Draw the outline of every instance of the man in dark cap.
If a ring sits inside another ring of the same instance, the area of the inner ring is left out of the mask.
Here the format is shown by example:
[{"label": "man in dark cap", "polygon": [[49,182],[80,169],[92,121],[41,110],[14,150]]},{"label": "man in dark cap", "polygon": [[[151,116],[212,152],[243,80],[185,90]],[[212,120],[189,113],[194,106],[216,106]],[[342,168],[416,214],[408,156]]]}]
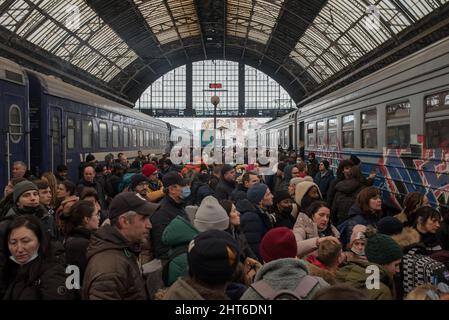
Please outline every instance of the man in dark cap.
[{"label": "man in dark cap", "polygon": [[228,164],[226,164],[222,167],[221,172],[221,176],[217,186],[215,190],[217,200],[229,200],[232,193],[235,188],[236,174],[234,167]]},{"label": "man in dark cap", "polygon": [[84,278],[82,295],[83,299],[96,300],[143,300],[147,299],[144,280],[141,273],[141,269],[138,264],[138,259],[140,252],[140,245],[148,239],[151,226],[149,218],[159,206],[149,202],[139,195],[133,192],[125,192],[118,195],[112,200],[109,212],[110,225],[104,225],[92,236],[90,244],[87,250],[87,265]]},{"label": "man in dark cap", "polygon": [[189,244],[187,258],[188,256],[189,273],[188,277],[179,278],[170,288],[164,298],[164,300],[224,300],[228,299],[225,292],[227,282],[230,281],[239,261],[239,248],[235,239],[228,232],[217,230],[210,230],[201,233],[194,238]]},{"label": "man in dark cap", "polygon": [[188,220],[187,214],[184,208],[185,206],[184,199],[188,196],[183,190],[188,188],[184,180],[179,173],[173,171],[165,174],[163,177],[162,181],[164,188],[165,197],[160,202],[160,207],[152,217],[151,220],[153,226],[151,235],[152,237],[153,252],[156,258],[167,258],[169,248],[164,245],[162,241],[162,234],[169,223],[177,216],[181,216]]}]

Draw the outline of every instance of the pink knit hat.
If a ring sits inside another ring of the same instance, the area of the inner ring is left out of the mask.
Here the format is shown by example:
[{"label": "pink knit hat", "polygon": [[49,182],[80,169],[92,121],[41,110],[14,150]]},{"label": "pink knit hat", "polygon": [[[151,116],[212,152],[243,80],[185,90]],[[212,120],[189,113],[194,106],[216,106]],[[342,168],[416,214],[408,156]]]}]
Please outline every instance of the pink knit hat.
[{"label": "pink knit hat", "polygon": [[349,245],[348,248],[352,248],[353,243],[355,240],[359,240],[361,239],[365,240],[366,238],[365,234],[366,230],[366,226],[364,225],[358,224],[356,225],[355,225],[352,231],[352,232]]}]

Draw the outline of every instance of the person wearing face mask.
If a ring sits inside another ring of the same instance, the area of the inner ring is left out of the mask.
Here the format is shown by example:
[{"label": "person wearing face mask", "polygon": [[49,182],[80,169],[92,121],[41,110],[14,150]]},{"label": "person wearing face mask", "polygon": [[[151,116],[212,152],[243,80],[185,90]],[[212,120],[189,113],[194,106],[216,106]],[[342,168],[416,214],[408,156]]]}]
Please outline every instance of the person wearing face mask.
[{"label": "person wearing face mask", "polygon": [[365,234],[366,230],[366,226],[362,225],[356,225],[353,229],[350,241],[348,245],[349,250],[345,252],[345,257],[347,262],[355,260],[366,260],[365,250],[366,242],[366,238]]},{"label": "person wearing face mask", "polygon": [[38,217],[31,215],[21,215],[15,217],[10,223],[7,228],[3,240],[6,244],[6,249],[5,253],[8,258],[4,270],[0,274],[0,292],[3,296],[3,300],[69,300],[73,299],[73,292],[70,290],[62,290],[59,288],[65,288],[67,276],[65,272],[65,267],[55,258],[53,246],[48,241],[43,226]]},{"label": "person wearing face mask", "polygon": [[326,203],[322,201],[316,201],[311,205],[310,205],[306,213],[301,212],[299,213],[295,224],[293,228],[293,232],[296,239],[299,257],[304,257],[311,253],[315,252],[321,243],[326,240],[338,241],[340,235],[337,229],[330,223],[330,210],[326,207]]},{"label": "person wearing face mask", "polygon": [[275,227],[286,227],[292,230],[296,219],[292,216],[293,206],[293,202],[290,195],[288,191],[282,190],[276,192],[273,199],[275,216],[276,220]]},{"label": "person wearing face mask", "polygon": [[151,216],[152,229],[151,236],[153,251],[155,258],[162,259],[168,258],[169,247],[163,244],[162,239],[163,232],[168,225],[175,217],[180,216],[188,220],[189,219],[185,210],[185,200],[190,194],[190,187],[186,185],[185,180],[181,177],[179,173],[173,171],[165,174],[162,179],[162,184],[163,182],[165,196],[160,202],[160,208]]}]

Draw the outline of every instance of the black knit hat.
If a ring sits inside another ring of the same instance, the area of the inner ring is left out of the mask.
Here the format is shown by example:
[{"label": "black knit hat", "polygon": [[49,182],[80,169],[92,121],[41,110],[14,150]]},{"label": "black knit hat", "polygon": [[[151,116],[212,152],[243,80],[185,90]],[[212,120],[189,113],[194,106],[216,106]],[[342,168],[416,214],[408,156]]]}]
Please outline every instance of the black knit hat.
[{"label": "black knit hat", "polygon": [[239,248],[235,239],[228,232],[217,230],[209,230],[198,235],[190,242],[188,250],[188,262],[190,275],[209,284],[219,284],[224,283],[231,279],[239,260]]},{"label": "black knit hat", "polygon": [[396,218],[391,216],[389,216],[382,218],[377,224],[377,226],[378,232],[387,235],[391,236],[400,234],[402,232],[403,228],[403,224]]},{"label": "black knit hat", "polygon": [[130,187],[132,191],[133,190],[141,183],[144,182],[149,183],[149,179],[144,175],[142,174],[136,174],[131,177]]},{"label": "black knit hat", "polygon": [[280,190],[276,192],[275,192],[273,200],[274,205],[275,204],[277,204],[286,199],[292,199],[288,191],[286,190]]},{"label": "black knit hat", "polygon": [[86,162],[91,162],[95,160],[95,156],[91,154],[88,154],[85,159]]},{"label": "black knit hat", "polygon": [[181,176],[178,172],[173,171],[165,174],[162,179],[163,186],[166,188],[173,185],[178,185],[182,186],[185,185],[184,179]]},{"label": "black knit hat", "polygon": [[374,234],[367,232],[368,237],[365,249],[365,254],[369,262],[375,263],[379,265],[385,265],[390,263],[396,260],[400,260],[403,256],[403,253],[399,245],[389,236],[384,234],[376,233]]},{"label": "black knit hat", "polygon": [[221,171],[221,175],[222,177],[228,172],[234,169],[234,167],[233,166],[229,164],[225,164],[222,168]]}]

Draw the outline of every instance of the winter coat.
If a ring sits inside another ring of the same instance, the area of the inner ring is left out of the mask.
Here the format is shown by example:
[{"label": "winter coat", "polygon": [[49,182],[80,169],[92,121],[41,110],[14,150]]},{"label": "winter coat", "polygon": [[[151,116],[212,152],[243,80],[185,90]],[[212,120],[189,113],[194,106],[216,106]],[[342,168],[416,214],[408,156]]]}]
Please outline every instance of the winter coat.
[{"label": "winter coat", "polygon": [[75,265],[79,267],[81,280],[83,278],[87,263],[86,252],[89,245],[90,239],[93,233],[94,232],[83,227],[78,227],[73,230],[67,237],[64,244],[65,249],[66,253],[66,261],[68,265]]},{"label": "winter coat", "polygon": [[156,183],[152,182],[149,183],[149,190],[147,194],[147,197],[150,202],[157,202],[162,199],[165,195],[163,189],[163,185],[161,181],[159,179]]},{"label": "winter coat", "polygon": [[313,252],[318,249],[316,244],[319,237],[329,235],[337,238],[341,237],[338,231],[332,224],[328,230],[328,234],[320,235],[318,231],[318,227],[316,223],[305,214],[300,212],[298,215],[296,222],[293,228],[293,232],[297,243],[298,252],[298,256],[302,257]]},{"label": "winter coat", "polygon": [[107,177],[105,186],[105,190],[108,196],[111,198],[115,197],[119,192],[119,186],[122,181],[123,177],[124,176],[119,176],[115,174],[112,174]]},{"label": "winter coat", "polygon": [[65,272],[65,266],[56,261],[47,261],[39,255],[36,259],[24,265],[20,266],[9,259],[7,269],[11,268],[11,272],[14,277],[9,279],[6,291],[2,300],[72,300],[74,297],[72,290],[61,290],[61,288],[66,288],[66,283],[67,275]]},{"label": "winter coat", "polygon": [[317,160],[315,159],[311,160],[309,160],[309,163],[307,165],[308,174],[313,177],[319,172],[319,164]]},{"label": "winter coat", "polygon": [[184,208],[184,204],[175,202],[173,198],[167,195],[160,201],[160,206],[157,210],[151,217],[152,228],[151,233],[151,237],[153,248],[153,252],[156,258],[160,259],[167,256],[169,248],[163,244],[162,240],[162,236],[165,229],[169,224],[175,217],[180,216],[188,220],[187,214]]},{"label": "winter coat", "polygon": [[442,222],[440,228],[437,233],[438,236],[441,241],[442,246],[444,250],[449,250],[449,223],[447,222]]},{"label": "winter coat", "polygon": [[349,209],[349,217],[343,224],[345,225],[344,230],[339,229],[341,232],[341,241],[344,249],[350,243],[350,239],[352,234],[352,231],[355,225],[360,224],[366,226],[371,226],[376,227],[378,222],[381,217],[375,214],[371,214],[367,215],[363,213],[356,203]]},{"label": "winter coat", "polygon": [[241,230],[245,236],[252,250],[257,256],[259,261],[262,261],[259,251],[260,242],[267,231],[272,228],[274,224],[270,214],[257,207],[253,205],[247,200],[240,200],[236,206],[241,215],[241,222],[240,226]]},{"label": "winter coat", "polygon": [[14,205],[13,198],[13,194],[11,194],[7,196],[0,201],[0,219],[3,218]]},{"label": "winter coat", "polygon": [[229,300],[223,289],[223,292],[204,287],[204,286],[194,281],[189,277],[179,278],[168,290],[164,296],[162,300]]},{"label": "winter coat", "polygon": [[[265,281],[275,290],[295,290],[302,278],[309,274],[306,263],[298,259],[290,258],[286,258],[282,259],[277,259],[263,265],[261,269],[257,273],[255,277],[254,282],[261,280]],[[263,300],[262,296],[257,293],[252,287],[249,287],[246,292],[242,295],[241,300]],[[323,279],[316,277],[318,283],[307,296],[305,300],[310,300],[313,296],[320,288],[327,287],[328,285]]]},{"label": "winter coat", "polygon": [[235,188],[235,183],[226,181],[221,178],[218,183],[215,190],[215,195],[218,200],[229,200],[233,191]]},{"label": "winter coat", "polygon": [[208,183],[204,182],[196,181],[192,183],[192,190],[193,202],[194,204],[199,206],[204,198],[210,195],[214,196],[215,195],[215,191],[210,187]]},{"label": "winter coat", "polygon": [[336,184],[335,193],[331,210],[334,223],[338,225],[349,217],[349,209],[354,205],[357,196],[360,191],[364,186],[358,180],[354,179],[346,179]]},{"label": "winter coat", "polygon": [[331,285],[334,285],[336,282],[336,273],[332,271],[331,271],[322,263],[317,259],[315,255],[309,255],[306,260],[308,263],[307,267],[310,275],[320,277],[324,280]]},{"label": "winter coat", "polygon": [[237,242],[240,250],[240,261],[243,262],[247,257],[258,260],[258,258],[251,248],[244,234],[240,229],[240,228],[231,227],[225,231],[229,232]]},{"label": "winter coat", "polygon": [[292,178],[292,176],[291,172],[293,168],[296,165],[286,165],[284,169],[284,176],[283,180],[280,185],[280,188],[276,191],[283,190],[288,190],[288,187]]},{"label": "winter coat", "polygon": [[244,187],[242,184],[238,184],[236,188],[232,191],[230,198],[230,200],[231,200],[235,203],[240,200],[247,199],[247,194],[248,188]]},{"label": "winter coat", "polygon": [[319,189],[322,195],[323,199],[326,199],[328,190],[332,182],[335,178],[332,170],[327,170],[325,174],[323,176],[319,171],[314,177],[314,181],[319,187]]},{"label": "winter coat", "polygon": [[143,300],[147,299],[145,284],[138,261],[139,250],[134,245],[130,244],[116,228],[109,225],[105,225],[92,235],[90,243],[87,249],[87,265],[84,278],[82,292],[83,299],[94,300]]},{"label": "winter coat", "polygon": [[[353,261],[339,269],[336,275],[337,282],[344,283],[349,285],[364,292],[370,300],[393,300],[395,293],[394,281],[393,276],[388,273],[382,266],[375,264],[371,262],[358,260],[359,261]],[[374,288],[372,289],[368,289],[366,283],[367,279],[371,274],[366,272],[366,268],[373,265],[378,267],[379,271],[379,278],[380,282],[379,289]]]},{"label": "winter coat", "polygon": [[185,252],[177,256],[169,262],[168,271],[168,286],[172,285],[179,277],[186,276],[188,275],[188,271],[187,248],[190,242],[199,232],[190,222],[181,216],[176,216],[165,229],[162,236],[162,241],[164,245],[170,248],[168,253],[169,255],[175,250],[181,247],[186,248]]},{"label": "winter coat", "polygon": [[276,221],[275,223],[275,227],[286,227],[290,229],[293,229],[293,227],[296,221],[296,218],[290,213],[288,213],[286,214],[277,210],[276,209],[275,216]]}]

